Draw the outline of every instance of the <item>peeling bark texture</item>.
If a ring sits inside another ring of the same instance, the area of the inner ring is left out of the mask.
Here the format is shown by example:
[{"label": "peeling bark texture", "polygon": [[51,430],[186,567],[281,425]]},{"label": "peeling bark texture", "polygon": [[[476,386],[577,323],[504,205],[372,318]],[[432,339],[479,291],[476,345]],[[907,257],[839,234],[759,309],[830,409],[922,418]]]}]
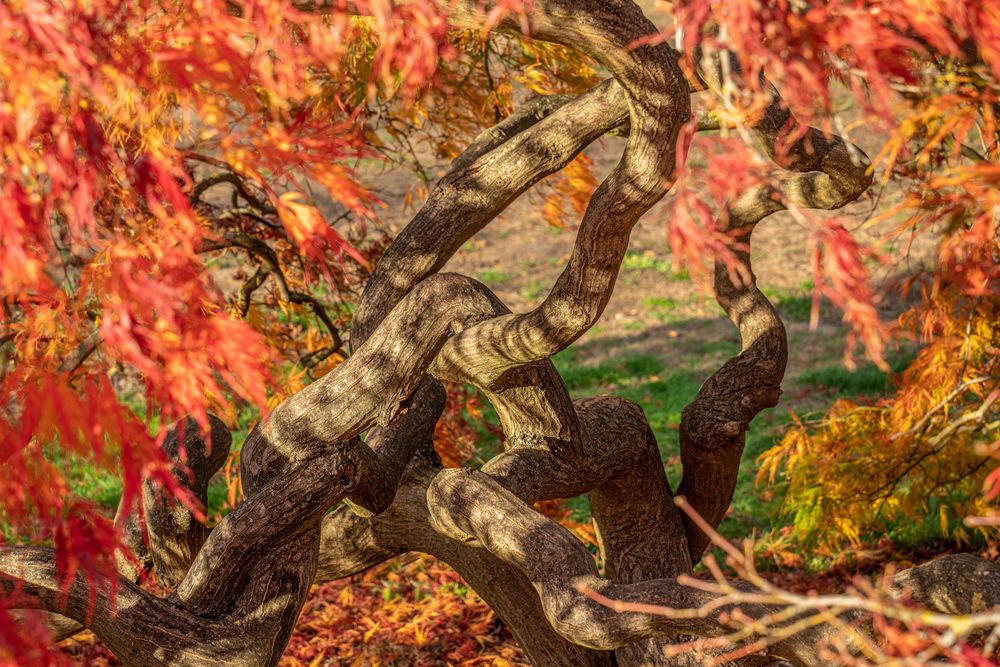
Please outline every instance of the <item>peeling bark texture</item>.
[{"label": "peeling bark texture", "polygon": [[[596,323],[611,296],[633,225],[671,188],[679,130],[690,118],[690,92],[720,89],[726,55],[694,57],[701,82],[688,86],[677,64],[681,55],[666,44],[630,46],[657,30],[631,0],[535,0],[527,18],[531,37],[579,48],[596,58],[612,77],[579,97],[536,97],[472,141],[382,258],[366,288],[353,324],[350,356],[335,370],[287,399],[250,433],[241,453],[244,502],[211,531],[149,483],[140,495],[147,531],[141,531],[134,507],[119,508],[136,561],[121,559],[119,581],[98,584],[92,608],[90,586],[80,577],[61,592],[51,549],[16,547],[0,549],[0,585],[25,607],[47,611],[58,635],[90,627],[126,665],[273,665],[278,661],[311,584],[354,574],[407,551],[429,553],[454,566],[508,625],[534,665],[591,666],[704,665],[701,655],[665,656],[663,647],[695,637],[726,636],[728,602],[677,581],[701,559],[709,539],[677,510],[653,434],[639,405],[609,396],[573,402],[550,359]],[[788,345],[781,320],[752,277],[749,248],[755,225],[789,205],[833,210],[861,196],[872,180],[861,151],[810,127],[785,153],[776,149],[782,134],[797,125],[773,88],[770,106],[746,123],[783,174],[736,196],[720,213],[719,225],[743,241],[740,273],[718,261],[713,281],[716,299],[741,336],[743,349],[708,378],[683,414],[680,432],[683,477],[678,490],[712,527],[720,524],[731,501],[748,426],[757,414],[778,402]],[[592,141],[611,131],[628,136],[621,160],[593,195],[581,221],[571,257],[546,298],[529,313],[512,313],[487,287],[465,276],[438,273],[457,249],[538,180],[561,169]],[[503,430],[503,451],[478,469],[443,469],[433,449],[434,426],[444,407],[443,381],[465,382],[481,389],[495,407]],[[952,556],[897,574],[894,590],[948,614],[968,613],[1000,604],[1000,566],[969,556]],[[184,483],[204,502],[208,481],[224,462],[231,436],[213,417],[209,447],[191,420],[170,434],[164,446]],[[535,500],[590,496],[603,573],[586,547],[564,528],[532,509]],[[814,646],[832,630],[813,626],[738,664],[819,665]],[[672,616],[613,611],[580,592],[581,584],[613,599],[694,611],[712,603],[711,611]],[[477,28],[496,3],[456,0],[453,21]],[[173,592],[163,599],[144,591],[135,582],[151,571]],[[774,610],[741,604],[742,613],[755,618]],[[509,21],[495,29],[518,32],[521,23]]]}]

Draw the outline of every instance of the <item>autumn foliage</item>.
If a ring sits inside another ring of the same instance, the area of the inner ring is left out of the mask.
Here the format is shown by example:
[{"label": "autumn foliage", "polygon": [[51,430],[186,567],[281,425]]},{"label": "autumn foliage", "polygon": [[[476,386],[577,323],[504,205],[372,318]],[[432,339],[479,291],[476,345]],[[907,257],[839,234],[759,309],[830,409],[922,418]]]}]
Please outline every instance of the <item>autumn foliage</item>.
[{"label": "autumn foliage", "polygon": [[[999,395],[996,351],[1000,345],[999,316],[996,300],[962,299],[952,290],[906,313],[901,321],[918,329],[915,333],[926,344],[899,379],[899,389],[889,398],[865,405],[846,398],[837,400],[818,424],[796,423],[779,445],[764,454],[758,478],[773,484],[779,472],[787,478],[786,500],[797,536],[834,548],[855,544],[902,520],[918,524],[929,523],[930,534],[970,543],[973,529],[990,538],[995,499],[1000,491],[995,463],[997,426],[988,416]],[[964,522],[965,517],[985,517]]]},{"label": "autumn foliage", "polygon": [[[17,0],[0,4],[0,386],[0,513],[7,541],[53,544],[66,582],[81,571],[94,580],[114,574],[122,529],[89,500],[74,496],[59,458],[79,459],[122,476],[122,507],[131,507],[144,478],[181,493],[160,448],[167,426],[189,415],[207,431],[210,410],[237,427],[338,365],[348,354],[351,311],[390,237],[379,217],[381,203],[355,170],[363,159],[409,168],[418,178],[407,200],[418,203],[436,178],[431,161],[454,158],[479,131],[505,117],[527,96],[580,93],[605,77],[593,60],[566,47],[448,26],[448,2],[358,0],[323,4],[269,0],[174,2],[109,0]],[[818,420],[801,420],[764,458],[760,479],[783,485],[796,537],[812,545],[858,544],[897,518],[935,515],[942,535],[969,541],[1000,523],[1000,432],[998,422],[1000,139],[1000,0],[885,0],[813,2],[690,0],[664,4],[678,25],[655,39],[678,39],[691,73],[697,55],[726,49],[738,54],[741,73],[707,109],[725,134],[707,169],[683,174],[664,226],[677,259],[693,264],[732,253],[738,244],[715,223],[725,201],[767,176],[761,150],[735,126],[760,114],[763,72],[803,122],[787,128],[789,144],[809,123],[843,135],[867,125],[888,137],[872,166],[882,185],[902,193],[869,224],[893,224],[891,243],[864,245],[843,220],[792,209],[792,219],[813,234],[814,312],[824,299],[839,309],[855,343],[883,367],[888,341],[905,336],[918,351],[890,396],[873,404],[840,399]],[[393,573],[461,597],[455,608],[439,601],[434,624],[391,619],[417,653],[452,610],[489,643],[492,619],[485,607],[473,613],[453,575],[432,564]],[[598,182],[583,154],[541,189],[543,218],[555,227],[575,224]],[[870,268],[899,261],[914,239],[931,239],[936,251],[921,271],[899,277],[896,287],[912,304],[895,323],[884,321]],[[446,463],[458,466],[474,452],[476,433],[466,420],[481,408],[477,397],[453,386],[449,410],[437,433]],[[39,653],[42,633],[15,623],[0,598],[0,661]],[[337,587],[345,609],[377,594],[370,580],[355,588]],[[372,614],[356,630],[361,636],[387,628]],[[306,609],[320,625],[327,613],[361,613],[319,609]],[[850,98],[852,121],[836,110]],[[506,2],[502,11],[517,14],[522,3]],[[695,138],[692,125],[680,155]]]},{"label": "autumn foliage", "polygon": [[[781,443],[762,457],[761,481],[785,480],[783,511],[794,520],[794,534],[805,541],[835,547],[868,539],[899,519],[930,523],[937,535],[966,542],[995,524],[997,425],[998,277],[998,189],[1000,62],[996,32],[1000,26],[1000,4],[993,2],[919,2],[817,3],[800,12],[790,3],[685,3],[680,18],[688,48],[732,48],[748,72],[766,71],[795,111],[834,132],[869,126],[888,136],[872,163],[884,190],[899,188],[899,202],[880,208],[866,225],[893,224],[885,243],[867,248],[837,218],[811,223],[807,213],[795,214],[802,223],[814,225],[814,318],[822,296],[840,308],[851,330],[873,360],[881,364],[888,339],[920,350],[899,378],[896,393],[872,406],[842,398],[820,421],[798,422]],[[904,263],[914,243],[929,240],[936,244],[936,256],[906,272],[898,272],[880,294],[871,283],[869,266]],[[753,115],[758,94],[737,89],[714,113]],[[894,323],[883,322],[875,307],[881,299],[913,303]],[[848,92],[862,116],[850,123],[835,112],[838,96]]]},{"label": "autumn foliage", "polygon": [[[130,507],[141,479],[151,477],[177,491],[158,445],[165,426],[188,414],[206,428],[208,409],[235,418],[240,403],[266,410],[269,397],[292,391],[345,355],[343,295],[358,290],[385,240],[364,230],[376,200],[357,181],[346,161],[369,154],[361,108],[368,94],[413,99],[433,80],[439,59],[452,52],[442,14],[426,3],[374,11],[368,19],[301,13],[287,3],[159,3],[113,2],[15,2],[0,6],[0,130],[3,174],[0,178],[0,274],[4,311],[0,455],[4,469],[0,498],[4,521],[15,540],[52,541],[67,581],[81,568],[92,578],[112,574],[119,534],[97,507],[70,493],[63,471],[45,454],[54,448],[122,475],[124,507]],[[264,262],[250,280],[273,275],[268,296],[251,304],[249,288],[227,298],[219,284],[241,279],[241,268],[212,272],[209,252]],[[353,222],[342,234],[301,194],[315,186],[331,194]],[[0,621],[5,646],[20,654],[15,624]],[[321,276],[326,305],[307,293]],[[388,30],[405,18],[412,31]]]}]

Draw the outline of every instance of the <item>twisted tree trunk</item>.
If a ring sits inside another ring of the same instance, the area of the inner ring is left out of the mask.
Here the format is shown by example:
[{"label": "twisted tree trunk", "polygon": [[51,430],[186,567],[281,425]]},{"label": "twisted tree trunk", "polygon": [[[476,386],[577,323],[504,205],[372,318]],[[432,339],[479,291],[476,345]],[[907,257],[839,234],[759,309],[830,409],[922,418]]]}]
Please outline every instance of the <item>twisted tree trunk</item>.
[{"label": "twisted tree trunk", "polygon": [[[678,133],[690,117],[689,88],[677,65],[680,54],[665,44],[631,47],[657,30],[630,0],[535,0],[530,18],[531,37],[578,47],[598,59],[614,77],[581,96],[538,101],[483,134],[459,158],[380,262],[364,294],[352,331],[353,354],[338,368],[282,403],[250,434],[241,454],[245,501],[210,533],[150,488],[141,497],[149,524],[149,545],[133,534],[140,565],[175,590],[162,599],[136,587],[138,570],[124,561],[116,596],[101,586],[91,610],[89,586],[81,579],[61,593],[51,550],[11,547],[0,552],[1,584],[23,604],[69,618],[55,621],[63,632],[90,627],[126,665],[274,665],[281,655],[311,583],[351,575],[408,550],[431,553],[455,567],[508,624],[531,660],[538,665],[638,665],[701,664],[699,655],[666,657],[662,647],[690,637],[727,635],[726,603],[684,618],[612,610],[579,591],[582,584],[612,599],[696,610],[717,599],[676,581],[699,561],[708,543],[705,534],[678,512],[642,407],[610,397],[573,402],[549,358],[579,338],[597,321],[610,298],[633,224],[668,191],[673,181]],[[725,207],[719,226],[740,236],[745,279],[737,282],[721,261],[715,271],[715,297],[739,331],[743,349],[709,378],[683,416],[681,427],[682,493],[711,526],[718,525],[730,503],[749,422],[778,398],[788,350],[783,325],[750,273],[749,248],[754,225],[787,205],[834,209],[858,197],[870,184],[866,163],[855,164],[844,141],[810,129],[787,153],[776,155],[775,143],[794,121],[774,91],[772,105],[751,127],[789,175],[744,192]],[[483,285],[465,276],[437,273],[458,248],[536,181],[560,169],[593,140],[615,129],[629,133],[622,159],[591,198],[566,267],[541,305],[526,313],[513,314]],[[479,469],[443,469],[432,448],[433,427],[443,408],[443,380],[471,383],[485,392],[501,419],[504,451]],[[567,530],[531,509],[533,501],[589,493],[605,570],[600,576],[590,553]],[[198,494],[221,464],[228,437],[214,424],[211,452],[185,429],[193,489]],[[798,665],[819,664],[813,646],[828,630],[813,627],[771,647],[770,655],[745,658],[746,665],[783,659]],[[1000,602],[997,566],[984,564],[978,585],[986,605]],[[477,25],[492,3],[458,2],[454,21]],[[705,86],[719,87],[718,63],[697,58]],[[926,568],[906,581],[940,599]],[[743,605],[751,617],[768,609]],[[520,30],[512,21],[497,29]]]}]

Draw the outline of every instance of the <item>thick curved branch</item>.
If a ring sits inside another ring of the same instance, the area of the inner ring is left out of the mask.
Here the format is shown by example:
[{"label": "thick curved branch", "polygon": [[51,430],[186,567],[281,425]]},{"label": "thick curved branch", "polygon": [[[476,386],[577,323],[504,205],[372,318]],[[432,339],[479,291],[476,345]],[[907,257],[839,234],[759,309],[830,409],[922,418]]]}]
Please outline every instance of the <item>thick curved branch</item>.
[{"label": "thick curved branch", "polygon": [[[171,589],[183,579],[208,535],[208,529],[189,508],[178,502],[151,481],[145,481],[142,488],[142,499],[149,541],[149,550],[159,581]],[[163,448],[168,459],[175,462],[174,474],[203,507],[207,504],[208,485],[213,476],[223,465],[228,457],[232,438],[227,426],[214,415],[210,415],[210,430],[208,443],[201,437],[197,423],[192,419],[185,420],[173,429],[164,441]]]},{"label": "thick curved branch", "polygon": [[[846,615],[843,622],[859,621],[858,611],[876,607],[846,597],[841,607],[824,604],[784,607],[780,599],[747,585],[733,584],[722,592],[686,585],[671,577],[619,585],[600,578],[588,551],[564,528],[530,509],[482,472],[452,468],[436,474],[427,491],[432,523],[445,536],[478,544],[525,575],[538,592],[548,621],[561,635],[574,642],[600,649],[610,649],[639,640],[677,634],[707,637],[738,637],[738,643],[758,640],[758,630],[777,634],[781,639],[769,644],[770,659],[784,659],[795,665],[811,666],[824,664],[817,650],[819,645],[837,638],[841,631],[824,621],[828,614]],[[1000,565],[969,556],[943,558],[897,576],[893,582],[897,594],[907,591],[914,599],[946,613],[995,608],[1000,602]],[[740,619],[767,619],[759,627]],[[943,584],[945,580],[955,582],[957,591]],[[613,601],[610,606],[594,601],[598,598]]]},{"label": "thick curved branch", "polygon": [[535,112],[519,118],[512,126],[528,125],[516,134],[508,136],[506,127],[498,144],[497,136],[487,135],[480,145],[473,144],[470,154],[456,159],[449,174],[439,182],[425,204],[386,250],[366,287],[352,325],[351,341],[354,346],[360,345],[400,299],[422,280],[440,269],[468,239],[490,222],[522,193],[545,176],[561,169],[582,149],[626,119],[629,112],[617,82],[607,81],[575,99],[563,104],[538,120]]},{"label": "thick curved branch", "polygon": [[[438,366],[460,370],[465,379],[487,389],[506,426],[508,452],[491,463],[490,472],[504,478],[522,498],[537,495],[541,469],[551,474],[565,467],[564,474],[552,474],[547,480],[565,480],[566,490],[577,484],[571,466],[579,461],[574,412],[566,409],[565,388],[544,359],[580,335],[604,308],[611,291],[632,223],[665,193],[673,166],[673,153],[678,127],[686,119],[687,87],[679,73],[676,55],[668,48],[643,48],[638,55],[627,49],[632,41],[654,30],[636,6],[623,1],[607,6],[572,7],[574,20],[590,11],[592,21],[612,27],[610,31],[577,30],[576,21],[566,21],[567,6],[557,2],[540,4],[532,16],[532,36],[568,42],[583,40],[632,92],[629,113],[630,139],[621,163],[590,204],[571,263],[551,297],[528,318],[529,329],[539,320],[558,331],[550,338],[553,349],[505,367],[506,376],[484,378],[482,371],[507,362],[496,347],[511,344],[511,337],[489,335],[492,324],[480,325],[479,333],[440,357]],[[620,83],[606,83],[581,98],[567,103],[543,119],[531,124],[532,115],[523,116],[526,128],[510,137],[504,130],[474,144],[466,159],[460,158],[424,208],[386,253],[367,288],[351,338],[361,342],[386,310],[419,280],[442,265],[464,240],[495,216],[513,197],[555,165],[565,164],[582,146],[623,121],[607,113]],[[489,192],[455,188],[470,181],[474,185],[492,184]],[[555,148],[527,155],[519,154],[534,143]],[[525,317],[508,316],[492,323],[525,322]],[[463,201],[465,194],[473,194],[471,211]],[[538,361],[538,368],[527,368],[523,362]],[[537,466],[561,459],[563,465]],[[526,170],[510,174],[511,164]],[[525,336],[515,336],[518,342],[530,340]],[[548,395],[545,386],[558,387]]]},{"label": "thick curved branch", "polygon": [[[457,359],[476,349],[484,361],[475,371],[479,386],[488,388],[498,381],[504,372],[521,365],[550,357],[574,341],[596,322],[610,298],[632,226],[671,186],[675,162],[675,148],[680,128],[690,115],[688,88],[677,64],[679,54],[665,44],[630,48],[634,42],[657,31],[635,4],[627,0],[574,3],[552,0],[535,4],[529,19],[532,37],[582,48],[609,69],[624,90],[629,106],[630,133],[621,161],[594,193],[583,218],[571,258],[546,299],[530,313],[494,319],[451,339],[443,354]],[[461,10],[478,17],[491,6],[473,7],[460,3]]]},{"label": "thick curved branch", "polygon": [[[592,509],[608,577],[614,581],[628,583],[680,574],[691,569],[684,534],[660,461],[655,441],[639,406],[614,396],[582,400],[574,404],[581,425],[582,453],[579,464],[570,468],[559,450],[552,451],[541,445],[512,447],[483,467],[501,484],[525,501],[591,492]],[[437,469],[428,440],[414,449],[418,454],[391,507],[383,513],[363,519],[342,508],[324,519],[319,571],[324,579],[350,575],[408,549],[429,552],[452,564],[507,622],[530,656],[544,655],[536,664],[589,664],[551,633],[535,592],[517,571],[504,573],[503,585],[497,586],[497,575],[511,568],[482,549],[441,535],[429,527],[427,486]],[[658,643],[628,646],[619,651],[619,664],[641,664],[645,656],[656,656]],[[579,662],[560,662],[559,656],[575,656]],[[553,641],[561,652],[551,652]]]},{"label": "thick curved branch", "polygon": [[[504,405],[501,394],[505,391],[520,392],[508,404],[517,417],[508,420],[508,451],[490,463],[488,470],[516,488],[518,497],[526,498],[538,495],[543,485],[566,484],[558,493],[566,496],[574,486],[581,486],[573,474],[554,474],[566,464],[578,462],[579,457],[570,455],[575,438],[565,432],[575,420],[558,419],[554,425],[562,431],[548,435],[524,427],[511,434],[518,422],[533,422],[529,401],[524,401],[524,388],[545,384],[547,357],[582,334],[602,311],[612,290],[631,226],[666,191],[673,168],[673,152],[678,128],[687,115],[677,108],[687,108],[686,87],[676,68],[676,54],[660,48],[660,59],[640,65],[642,58],[630,55],[625,47],[652,27],[631,3],[618,3],[609,10],[625,12],[628,19],[614,26],[621,30],[609,40],[591,35],[563,35],[564,39],[583,37],[589,44],[600,46],[605,63],[618,75],[633,75],[629,124],[631,134],[621,163],[594,196],[583,222],[573,258],[550,297],[533,314],[495,319],[477,327],[477,336],[467,336],[464,345],[455,345],[464,335],[452,339],[437,365],[461,370],[467,379],[491,391],[494,404]],[[530,358],[504,359],[505,351],[497,348],[532,341],[521,332],[511,336],[492,336],[492,325],[528,321],[528,328],[537,327],[539,318],[548,330],[541,333],[553,346]],[[554,21],[547,5],[540,12],[540,25],[558,35],[560,29],[574,30],[572,22]],[[380,267],[395,282],[398,293],[406,289],[407,273],[385,261]],[[398,244],[398,253],[406,259],[426,263],[426,257]],[[381,301],[372,286],[365,296],[366,304]],[[500,144],[490,157],[522,136],[526,131]],[[364,317],[359,317],[358,338],[364,338]],[[533,374],[526,362],[542,363]],[[663,479],[664,498],[669,500],[669,491]],[[498,359],[504,366],[502,374],[496,372]],[[382,296],[382,309],[393,302]],[[552,426],[549,413],[541,420]],[[571,448],[559,447],[560,437]],[[543,408],[548,404],[543,399],[536,404]],[[589,7],[597,15],[602,8]],[[380,283],[377,275],[370,285]],[[530,129],[541,127],[543,120]]]},{"label": "thick curved branch", "polygon": [[[701,615],[695,612],[714,598],[669,578],[624,584],[611,583],[599,577],[593,559],[584,546],[563,527],[529,508],[484,473],[465,469],[450,469],[439,472],[430,483],[427,493],[432,525],[444,535],[459,541],[474,540],[495,556],[519,570],[535,587],[549,622],[558,633],[572,642],[602,650],[610,650],[640,640],[675,634],[714,636],[731,631],[723,622],[725,606],[713,614]],[[585,587],[614,600],[639,602],[693,612],[688,615],[670,617],[638,612],[620,612],[599,603],[579,590]]]},{"label": "thick curved branch", "polygon": [[[792,206],[833,210],[859,197],[871,183],[868,160],[859,149],[810,127],[797,141],[779,150],[780,141],[796,130],[795,120],[774,88],[767,85],[771,100],[763,114],[750,125],[766,152],[783,168],[795,172],[753,187],[728,203],[716,227],[735,236],[738,271],[719,258],[715,263],[714,296],[739,331],[743,348],[705,382],[695,399],[683,411],[680,432],[681,457],[684,471],[679,491],[711,526],[718,526],[727,511],[734,491],[747,430],[752,419],[762,410],[777,404],[787,359],[787,341],[782,321],[770,302],[756,286],[750,263],[750,239],[755,226],[769,215]],[[698,58],[700,75],[716,93],[722,89],[722,58],[733,57],[725,53],[714,58]],[[699,560],[710,539],[694,524],[686,523],[692,559]]]},{"label": "thick curved branch", "polygon": [[[474,281],[455,275],[441,275],[425,281],[405,298],[363,347],[331,373],[285,401],[249,437],[240,456],[246,500],[209,535],[169,601],[153,597],[122,580],[117,585],[129,594],[113,623],[109,593],[90,619],[86,614],[88,586],[80,580],[68,591],[69,607],[63,608],[55,595],[54,563],[49,553],[11,549],[0,552],[5,588],[23,587],[26,605],[40,605],[91,627],[126,664],[150,664],[150,656],[171,655],[164,663],[228,660],[234,664],[267,665],[278,659],[315,573],[321,522],[326,510],[348,494],[361,498],[378,498],[394,489],[399,463],[390,464],[388,479],[378,456],[355,436],[375,424],[389,425],[399,413],[447,337],[493,310],[492,295]],[[216,632],[220,618],[237,628]]]},{"label": "thick curved branch", "polygon": [[[656,30],[629,0],[538,0],[530,16],[532,36],[582,47],[604,64],[616,78],[573,100],[539,101],[479,138],[455,163],[427,204],[390,248],[365,292],[352,339],[356,353],[328,375],[286,400],[249,436],[241,457],[246,500],[208,536],[194,525],[159,521],[183,548],[151,555],[177,590],[164,601],[125,583],[114,623],[108,588],[100,589],[92,618],[86,614],[87,583],[74,581],[63,608],[51,554],[42,550],[0,550],[0,572],[8,592],[20,586],[25,601],[85,622],[130,664],[224,661],[257,666],[276,662],[312,580],[356,571],[404,550],[423,549],[454,563],[501,613],[513,614],[521,604],[532,624],[516,623],[514,630],[536,656],[572,656],[576,664],[608,664],[610,656],[571,644],[606,650],[679,633],[715,636],[729,632],[724,616],[733,606],[675,581],[702,551],[690,528],[685,539],[646,419],[633,404],[604,398],[573,405],[548,358],[578,338],[600,317],[613,289],[632,225],[670,188],[679,128],[689,115],[688,90],[677,64],[678,54],[665,45],[630,47]],[[629,134],[623,158],[589,203],[568,265],[543,303],[527,314],[511,315],[487,288],[462,276],[435,273],[463,242],[534,182],[566,164],[584,145],[627,120]],[[721,264],[716,269],[716,295],[744,337],[744,351],[712,377],[686,411],[681,433],[687,494],[716,524],[730,499],[746,425],[759,410],[775,401],[784,365],[785,334],[773,309],[751,283],[735,282]],[[845,144],[815,135],[786,153],[776,150],[780,130],[790,123],[776,95],[772,110],[754,127],[780,165],[803,173],[746,193],[728,206],[722,224],[744,236],[777,205],[839,205],[858,188],[857,169],[844,163]],[[438,469],[429,448],[442,402],[440,386],[432,377],[466,380],[486,389],[508,433],[505,452],[478,471]],[[608,578],[599,578],[592,556],[576,538],[526,504],[536,499],[591,492]],[[611,610],[579,592],[580,583],[614,599],[664,605],[687,612],[669,616]],[[269,246],[244,237],[227,239],[260,257],[292,301]],[[811,645],[800,636],[781,648],[804,665]],[[618,653],[624,661],[641,661],[648,645]],[[343,498],[346,505],[327,514]]]},{"label": "thick curved branch", "polygon": [[[533,664],[557,667],[611,667],[614,663],[612,654],[592,650],[567,641],[549,627],[535,590],[520,572],[482,548],[450,539],[434,530],[429,523],[427,485],[441,467],[432,449],[419,449],[407,470],[392,506],[381,514],[368,518],[358,517],[342,506],[325,519],[319,571],[325,575],[346,576],[365,569],[366,561],[373,564],[393,555],[413,551],[431,554],[455,568],[467,582],[508,625],[519,644]],[[344,558],[344,537],[361,536],[358,549],[351,548],[349,557]]]},{"label": "thick curved branch", "polygon": [[564,95],[536,95],[516,109],[513,113],[496,124],[480,133],[452,162],[445,178],[456,175],[472,166],[477,160],[513,137],[525,131],[566,104],[574,100],[574,96]]},{"label": "thick curved branch", "polygon": [[[120,552],[116,554],[117,569],[125,581],[136,583],[155,568],[160,581],[172,588],[182,579],[207,536],[208,528],[197,518],[192,510],[164,492],[162,488],[148,480],[143,482],[138,502],[142,503],[145,527],[145,535],[134,502],[128,506],[122,498],[116,513],[116,520],[123,523],[123,541],[130,554]],[[174,463],[172,473],[177,480],[202,506],[206,506],[208,485],[212,477],[225,462],[231,445],[231,435],[223,422],[213,415],[209,415],[210,429],[208,443],[202,438],[198,424],[192,419],[183,420],[168,431],[162,446],[166,458]],[[83,629],[82,624],[54,613],[47,621],[55,641],[71,636]]]}]

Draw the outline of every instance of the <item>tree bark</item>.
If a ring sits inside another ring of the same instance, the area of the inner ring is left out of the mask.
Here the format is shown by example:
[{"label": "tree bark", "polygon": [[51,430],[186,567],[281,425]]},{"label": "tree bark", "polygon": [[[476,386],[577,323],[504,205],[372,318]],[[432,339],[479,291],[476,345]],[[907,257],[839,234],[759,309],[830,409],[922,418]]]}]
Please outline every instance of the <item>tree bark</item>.
[{"label": "tree bark", "polygon": [[[365,289],[351,332],[352,354],[339,367],[280,404],[250,434],[241,452],[245,500],[211,532],[150,485],[140,499],[149,523],[145,538],[133,520],[127,533],[140,565],[122,561],[120,579],[92,586],[79,577],[61,591],[51,550],[15,547],[0,550],[0,585],[23,606],[49,611],[64,632],[90,627],[126,665],[273,665],[278,661],[311,583],[351,575],[409,550],[429,553],[454,566],[506,622],[534,665],[703,665],[701,655],[668,656],[664,650],[691,637],[729,637],[737,603],[678,581],[701,559],[709,539],[676,508],[654,437],[640,406],[611,396],[573,402],[549,358],[582,336],[600,317],[613,291],[633,224],[669,191],[675,174],[677,137],[690,112],[690,86],[679,71],[679,53],[665,44],[633,46],[657,31],[631,0],[536,0],[527,18],[531,37],[579,48],[595,57],[614,77],[575,98],[537,98],[481,135],[458,157],[425,204],[388,249]],[[860,196],[872,181],[861,151],[811,128],[785,152],[777,149],[780,137],[797,123],[772,89],[770,106],[747,124],[785,175],[739,194],[723,208],[718,225],[743,242],[736,267],[715,263],[714,296],[741,336],[743,349],[710,377],[683,414],[680,430],[683,476],[679,491],[713,529],[721,522],[732,498],[747,428],[756,414],[777,402],[788,352],[785,332],[777,313],[755,284],[749,260],[752,229],[768,216],[791,205],[833,210]],[[628,133],[622,159],[591,197],[565,268],[542,303],[527,313],[512,313],[487,287],[465,276],[438,273],[459,247],[534,183],[563,167],[591,142],[612,130]],[[443,469],[433,449],[434,426],[444,406],[441,381],[465,382],[481,389],[495,407],[503,430],[502,451],[479,469]],[[938,560],[897,576],[896,587],[946,613],[964,613],[1000,603],[1000,566],[965,557]],[[228,449],[228,432],[214,419],[210,450],[191,424],[167,440],[167,455],[190,468],[189,487],[201,499]],[[589,493],[604,570],[570,532],[531,508],[534,501]],[[781,659],[796,665],[818,665],[814,646],[834,632],[828,627],[809,627],[740,662],[749,665]],[[459,0],[453,8],[456,25],[479,25],[496,3]],[[667,606],[678,613],[664,616],[639,607],[623,613],[596,601],[585,589],[619,601]],[[695,59],[704,87],[720,89],[722,56]],[[173,591],[157,598],[134,584],[148,570]],[[755,619],[775,612],[766,604],[741,604],[738,611]],[[521,24],[506,19],[497,29],[519,31]]]}]

